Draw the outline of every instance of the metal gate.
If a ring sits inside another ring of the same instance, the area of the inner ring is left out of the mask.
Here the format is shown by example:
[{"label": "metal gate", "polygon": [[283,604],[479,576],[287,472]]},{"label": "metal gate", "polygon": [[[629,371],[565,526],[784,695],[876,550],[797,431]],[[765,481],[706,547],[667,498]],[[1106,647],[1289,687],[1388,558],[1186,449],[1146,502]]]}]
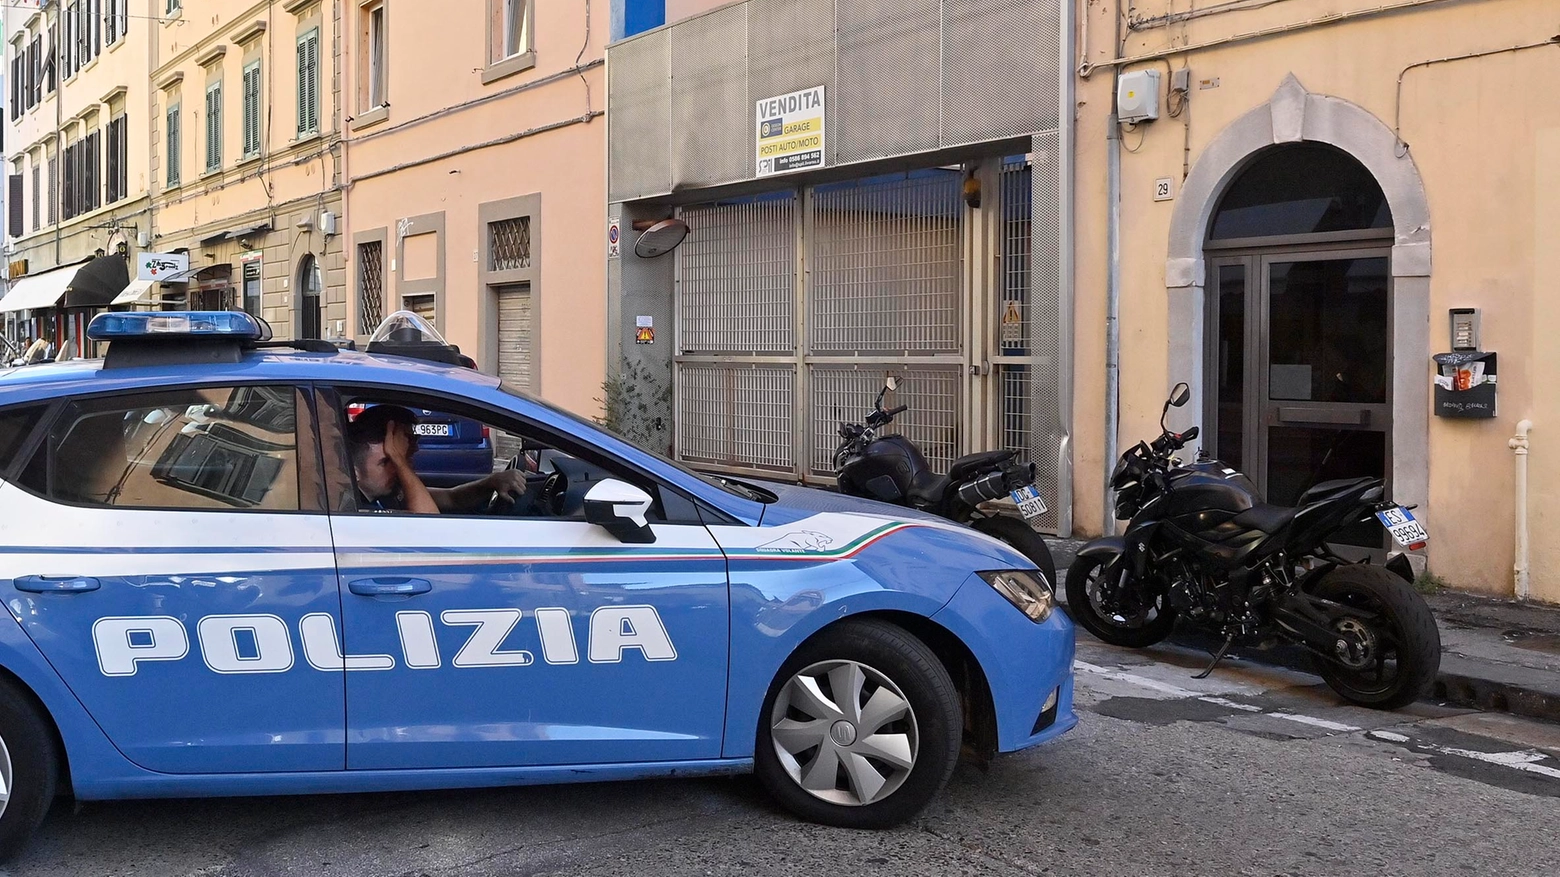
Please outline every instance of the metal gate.
[{"label": "metal gate", "polygon": [[531,290],[528,283],[497,287],[498,337],[497,371],[499,378],[519,388],[534,392],[532,369],[533,361]]},{"label": "metal gate", "polygon": [[[1035,307],[1031,270],[1034,238],[1028,161],[989,164],[985,177],[1000,183],[977,212],[965,207],[965,168],[934,168],[811,187],[681,209],[693,232],[677,253],[674,449],[679,459],[698,466],[829,484],[838,422],[862,418],[889,374],[898,377],[898,388],[885,404],[911,406],[891,427],[918,442],[932,465],[945,472],[957,455],[1003,442],[1039,463],[1049,504],[1055,501],[1056,447],[1049,429],[1036,430],[1036,409],[1057,393],[1033,380],[1038,368],[1055,384],[1055,308]],[[975,240],[990,235],[1001,271],[972,274],[971,253],[988,253]],[[971,403],[991,409],[990,428],[968,426]],[[1001,295],[974,296],[971,285],[994,282]],[[998,306],[997,318],[973,320],[972,308]],[[1008,301],[1019,309],[1019,329],[1008,328]],[[1000,339],[981,336],[986,326],[1002,326]],[[1035,351],[1050,343],[1050,359]]]}]

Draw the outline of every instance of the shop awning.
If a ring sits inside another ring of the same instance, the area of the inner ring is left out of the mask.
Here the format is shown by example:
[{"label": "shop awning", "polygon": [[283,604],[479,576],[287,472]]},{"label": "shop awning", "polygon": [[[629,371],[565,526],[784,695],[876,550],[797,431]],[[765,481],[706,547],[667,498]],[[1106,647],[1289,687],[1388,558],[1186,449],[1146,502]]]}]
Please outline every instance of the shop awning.
[{"label": "shop awning", "polygon": [[96,308],[109,306],[131,281],[127,258],[119,255],[103,255],[95,258],[80,267],[74,278],[70,282],[60,306],[66,308]]},{"label": "shop awning", "polygon": [[112,300],[111,305],[119,305],[134,304],[143,301],[151,289],[158,281],[148,280],[134,280],[118,295]]},{"label": "shop awning", "polygon": [[18,279],[10,284],[10,290],[0,302],[0,312],[11,312],[55,307],[65,294],[81,267],[79,264],[58,268],[39,274]]},{"label": "shop awning", "polygon": [[172,273],[159,277],[157,282],[165,284],[175,284],[186,283],[202,270],[202,266],[193,266],[185,270]]}]

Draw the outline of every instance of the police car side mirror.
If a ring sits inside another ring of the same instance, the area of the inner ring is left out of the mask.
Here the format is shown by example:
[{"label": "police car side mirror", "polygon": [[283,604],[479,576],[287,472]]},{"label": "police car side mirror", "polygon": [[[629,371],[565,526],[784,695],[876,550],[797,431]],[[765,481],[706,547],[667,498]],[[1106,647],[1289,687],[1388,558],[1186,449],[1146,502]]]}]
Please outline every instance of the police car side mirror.
[{"label": "police car side mirror", "polygon": [[636,486],[614,479],[605,479],[594,485],[586,494],[584,501],[584,512],[588,521],[605,529],[624,543],[642,544],[655,542],[656,538],[646,519],[652,500],[649,494]]}]

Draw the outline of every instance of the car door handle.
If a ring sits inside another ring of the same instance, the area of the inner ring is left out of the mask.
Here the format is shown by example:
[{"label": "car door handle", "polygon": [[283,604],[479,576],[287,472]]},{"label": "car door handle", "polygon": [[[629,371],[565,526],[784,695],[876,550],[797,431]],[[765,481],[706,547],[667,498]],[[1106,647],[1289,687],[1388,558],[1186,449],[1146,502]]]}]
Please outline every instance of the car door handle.
[{"label": "car door handle", "polygon": [[402,577],[385,577],[362,579],[351,581],[348,586],[351,593],[362,596],[411,596],[427,593],[432,590],[432,584],[428,580]]},{"label": "car door handle", "polygon": [[98,590],[100,586],[99,579],[91,577],[70,576],[29,575],[18,577],[14,580],[14,585],[18,590],[36,593],[77,593]]}]

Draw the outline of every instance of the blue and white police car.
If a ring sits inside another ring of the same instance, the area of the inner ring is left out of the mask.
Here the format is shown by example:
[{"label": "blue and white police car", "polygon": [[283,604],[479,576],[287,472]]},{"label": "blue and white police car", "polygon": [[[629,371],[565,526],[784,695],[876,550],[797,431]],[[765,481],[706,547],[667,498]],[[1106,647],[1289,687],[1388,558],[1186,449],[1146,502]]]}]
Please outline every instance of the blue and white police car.
[{"label": "blue and white police car", "polygon": [[[0,686],[0,851],[16,851],[65,785],[79,799],[258,795],[451,788],[755,772],[775,799],[805,819],[848,827],[886,827],[910,818],[941,790],[963,750],[981,758],[1042,744],[1072,728],[1073,626],[1054,607],[1052,583],[1011,548],[971,530],[903,509],[800,488],[769,488],[694,473],[444,356],[341,350],[322,342],[273,342],[264,323],[239,312],[99,314],[88,335],[109,344],[107,356],[0,373]],[[489,427],[519,498],[479,482],[439,493],[439,514],[369,513],[348,411],[383,405],[444,413]]]}]

